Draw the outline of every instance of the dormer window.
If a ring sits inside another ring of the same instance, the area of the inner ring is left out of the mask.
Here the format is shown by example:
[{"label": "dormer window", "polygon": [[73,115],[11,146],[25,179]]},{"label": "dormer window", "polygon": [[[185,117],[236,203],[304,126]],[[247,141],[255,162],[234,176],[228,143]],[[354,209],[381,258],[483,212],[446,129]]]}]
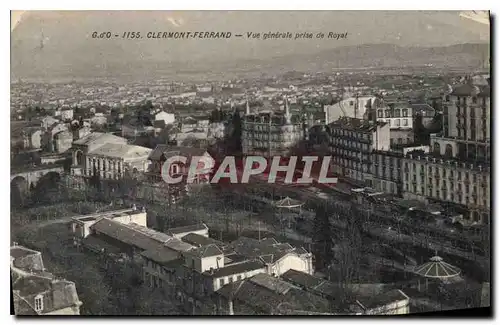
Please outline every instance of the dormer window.
[{"label": "dormer window", "polygon": [[39,295],[35,297],[35,311],[40,312],[43,310],[43,296],[41,295]]}]

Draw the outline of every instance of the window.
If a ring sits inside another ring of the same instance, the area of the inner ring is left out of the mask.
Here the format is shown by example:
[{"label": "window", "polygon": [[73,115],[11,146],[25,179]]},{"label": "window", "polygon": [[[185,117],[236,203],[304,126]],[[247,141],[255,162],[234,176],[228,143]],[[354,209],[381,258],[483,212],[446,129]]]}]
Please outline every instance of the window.
[{"label": "window", "polygon": [[39,295],[35,297],[35,311],[42,311],[43,309],[43,296]]},{"label": "window", "polygon": [[408,115],[408,109],[403,109],[402,112],[403,117],[407,117]]},{"label": "window", "polygon": [[397,109],[394,111],[395,115],[394,117],[400,117],[401,113],[402,112],[398,109]]},{"label": "window", "polygon": [[229,283],[232,283],[233,281],[233,277],[229,277]]},{"label": "window", "polygon": [[403,119],[403,126],[408,126],[408,119]]},{"label": "window", "polygon": [[379,118],[383,118],[383,111],[382,110],[378,110],[378,112],[377,113]]},{"label": "window", "polygon": [[475,97],[472,97],[472,103],[475,104],[477,103],[477,97],[473,96]]},{"label": "window", "polygon": [[224,280],[226,279],[222,278],[219,280],[219,283],[221,287],[224,286],[225,282]]},{"label": "window", "polygon": [[237,281],[241,280],[242,278],[242,276],[240,275],[237,276]]},{"label": "window", "polygon": [[351,106],[355,105],[354,104],[354,101],[350,101],[349,104]]},{"label": "window", "polygon": [[388,118],[389,118],[391,114],[390,115],[390,110],[388,109],[386,110],[385,111],[385,117]]},{"label": "window", "polygon": [[395,126],[400,126],[400,119],[396,119],[395,122]]}]

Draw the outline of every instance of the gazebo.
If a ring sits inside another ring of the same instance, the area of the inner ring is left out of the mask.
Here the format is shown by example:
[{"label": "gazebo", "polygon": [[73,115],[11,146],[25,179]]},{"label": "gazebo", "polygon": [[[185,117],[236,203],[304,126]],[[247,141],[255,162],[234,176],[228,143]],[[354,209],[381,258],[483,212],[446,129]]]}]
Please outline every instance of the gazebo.
[{"label": "gazebo", "polygon": [[[426,289],[428,286],[428,279],[434,279],[444,281],[456,278],[460,275],[461,271],[459,268],[444,262],[442,258],[436,255],[437,256],[432,257],[429,262],[423,264],[418,266],[414,268],[414,273],[425,278],[426,280]],[[420,280],[418,284],[420,291]]]},{"label": "gazebo", "polygon": [[[292,199],[287,196],[285,198],[275,202],[275,206],[279,215],[280,222],[282,225],[285,217],[288,222],[288,228],[291,228],[291,220],[302,213],[302,207],[304,204],[304,202]],[[293,211],[294,209],[298,209],[298,211]]]}]

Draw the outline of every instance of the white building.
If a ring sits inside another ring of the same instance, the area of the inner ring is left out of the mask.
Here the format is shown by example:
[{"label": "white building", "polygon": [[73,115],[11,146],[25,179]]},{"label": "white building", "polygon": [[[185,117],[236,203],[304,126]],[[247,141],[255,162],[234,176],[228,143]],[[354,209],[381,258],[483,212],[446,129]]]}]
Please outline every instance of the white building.
[{"label": "white building", "polygon": [[336,103],[331,105],[325,105],[323,109],[324,109],[326,120],[326,124],[329,124],[343,117],[362,119],[367,119],[367,112],[378,105],[380,101],[377,97],[373,96],[359,96],[357,97],[351,97],[343,99]]}]

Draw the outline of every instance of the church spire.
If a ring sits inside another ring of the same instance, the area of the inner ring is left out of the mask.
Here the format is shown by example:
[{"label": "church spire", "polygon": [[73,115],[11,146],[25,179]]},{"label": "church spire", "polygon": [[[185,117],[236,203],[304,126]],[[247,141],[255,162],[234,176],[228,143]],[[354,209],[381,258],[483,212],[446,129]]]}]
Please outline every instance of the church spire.
[{"label": "church spire", "polygon": [[249,115],[250,113],[250,108],[249,103],[248,96],[246,96],[246,115]]}]

